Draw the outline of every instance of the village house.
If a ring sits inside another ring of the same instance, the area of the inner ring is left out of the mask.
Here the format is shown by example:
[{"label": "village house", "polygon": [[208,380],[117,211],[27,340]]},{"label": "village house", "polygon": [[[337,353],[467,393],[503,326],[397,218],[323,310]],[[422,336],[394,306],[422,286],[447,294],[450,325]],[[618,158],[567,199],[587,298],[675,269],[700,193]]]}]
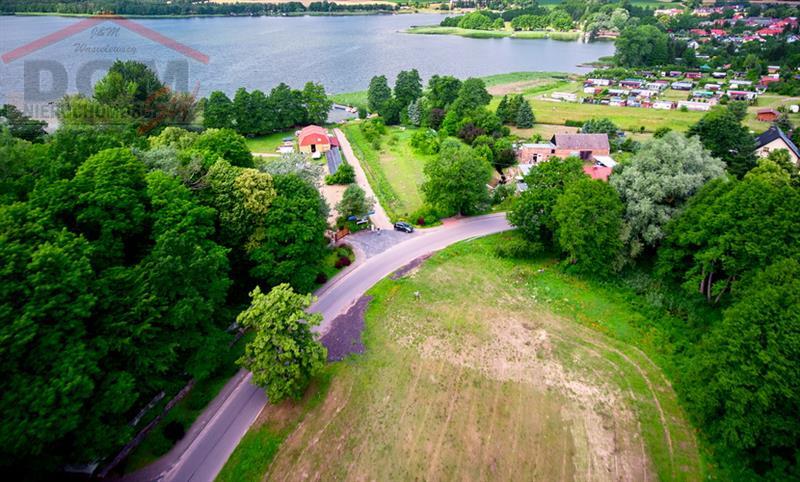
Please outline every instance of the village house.
[{"label": "village house", "polygon": [[678,82],[673,82],[671,85],[672,90],[688,91],[692,89],[694,85],[693,82],[676,81]]},{"label": "village house", "polygon": [[690,111],[709,111],[717,102],[714,100],[706,102],[692,101],[678,101],[678,108],[685,108]]},{"label": "village house", "polygon": [[330,150],[332,145],[331,138],[325,128],[314,125],[310,125],[303,128],[298,134],[298,145],[300,152],[308,153],[312,154],[317,152],[324,153]]},{"label": "village house", "polygon": [[675,105],[673,101],[660,100],[658,101],[653,102],[652,107],[654,109],[666,110],[670,110],[674,108],[674,104]]},{"label": "village house", "polygon": [[800,168],[800,151],[791,139],[777,126],[772,126],[767,130],[756,138],[756,154],[761,157],[767,157],[773,151],[781,149],[785,149],[788,151],[792,161]]},{"label": "village house", "polygon": [[562,158],[573,156],[586,160],[591,160],[599,156],[610,156],[610,146],[607,134],[555,134],[548,143],[531,143],[521,144],[517,150],[517,158],[520,164],[534,164],[545,161],[554,156]]}]

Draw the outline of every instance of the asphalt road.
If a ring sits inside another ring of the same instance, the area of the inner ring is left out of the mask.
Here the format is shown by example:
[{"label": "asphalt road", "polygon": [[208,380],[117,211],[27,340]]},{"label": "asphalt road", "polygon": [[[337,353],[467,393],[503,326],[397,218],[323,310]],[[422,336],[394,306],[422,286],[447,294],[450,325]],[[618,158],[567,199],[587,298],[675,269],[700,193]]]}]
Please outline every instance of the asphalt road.
[{"label": "asphalt road", "polygon": [[[201,416],[181,443],[167,455],[153,465],[124,478],[131,481],[161,480],[166,481],[213,481],[229,457],[267,402],[264,392],[250,383],[251,375],[242,370],[231,381]],[[503,213],[449,221],[440,227],[428,229],[363,262],[357,262],[353,267],[334,278],[317,292],[318,300],[310,309],[323,315],[323,321],[317,330],[322,334],[327,332],[336,316],[345,311],[366,291],[380,280],[418,257],[439,250],[459,241],[504,231],[510,228]]]}]

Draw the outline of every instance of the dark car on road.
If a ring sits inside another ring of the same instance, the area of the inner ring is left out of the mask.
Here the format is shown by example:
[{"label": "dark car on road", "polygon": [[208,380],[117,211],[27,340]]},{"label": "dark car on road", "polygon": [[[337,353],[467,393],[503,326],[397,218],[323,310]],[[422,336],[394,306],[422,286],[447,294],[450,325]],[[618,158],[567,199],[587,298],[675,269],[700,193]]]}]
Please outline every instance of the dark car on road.
[{"label": "dark car on road", "polygon": [[396,231],[400,231],[408,233],[412,233],[414,230],[413,225],[412,227],[409,223],[403,222],[398,222],[394,224],[394,228]]}]

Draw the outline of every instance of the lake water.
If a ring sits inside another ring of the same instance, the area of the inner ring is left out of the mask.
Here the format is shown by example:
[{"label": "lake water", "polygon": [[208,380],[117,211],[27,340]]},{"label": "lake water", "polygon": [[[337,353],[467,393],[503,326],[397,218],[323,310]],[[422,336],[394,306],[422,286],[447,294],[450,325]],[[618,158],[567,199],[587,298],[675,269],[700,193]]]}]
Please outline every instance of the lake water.
[{"label": "lake water", "polygon": [[[231,95],[239,86],[267,91],[282,81],[299,88],[308,80],[324,83],[328,92],[334,93],[364,90],[373,75],[386,74],[391,82],[399,70],[417,68],[424,79],[434,74],[450,74],[461,78],[516,71],[545,71],[584,72],[578,65],[613,53],[613,44],[607,42],[585,43],[548,40],[498,39],[472,39],[454,36],[412,35],[401,32],[412,25],[437,24],[441,15],[410,14],[397,15],[322,17],[225,17],[170,19],[133,19],[121,25],[106,21],[77,32],[86,20],[61,17],[0,17],[0,55],[4,56],[0,68],[0,102],[45,102],[66,92],[88,91],[114,58],[133,59],[149,62],[173,85],[197,91],[201,96],[218,89]],[[195,56],[191,57],[165,46],[172,41],[187,46]],[[37,41],[30,50],[18,49]]]}]

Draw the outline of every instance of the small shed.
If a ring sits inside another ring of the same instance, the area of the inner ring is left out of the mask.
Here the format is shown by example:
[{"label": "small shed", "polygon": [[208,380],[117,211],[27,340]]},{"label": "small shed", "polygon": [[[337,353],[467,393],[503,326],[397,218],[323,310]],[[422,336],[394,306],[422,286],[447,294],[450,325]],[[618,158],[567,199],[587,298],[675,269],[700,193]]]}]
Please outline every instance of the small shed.
[{"label": "small shed", "polygon": [[780,113],[774,109],[761,109],[757,111],[757,120],[764,122],[774,122],[779,118]]}]

